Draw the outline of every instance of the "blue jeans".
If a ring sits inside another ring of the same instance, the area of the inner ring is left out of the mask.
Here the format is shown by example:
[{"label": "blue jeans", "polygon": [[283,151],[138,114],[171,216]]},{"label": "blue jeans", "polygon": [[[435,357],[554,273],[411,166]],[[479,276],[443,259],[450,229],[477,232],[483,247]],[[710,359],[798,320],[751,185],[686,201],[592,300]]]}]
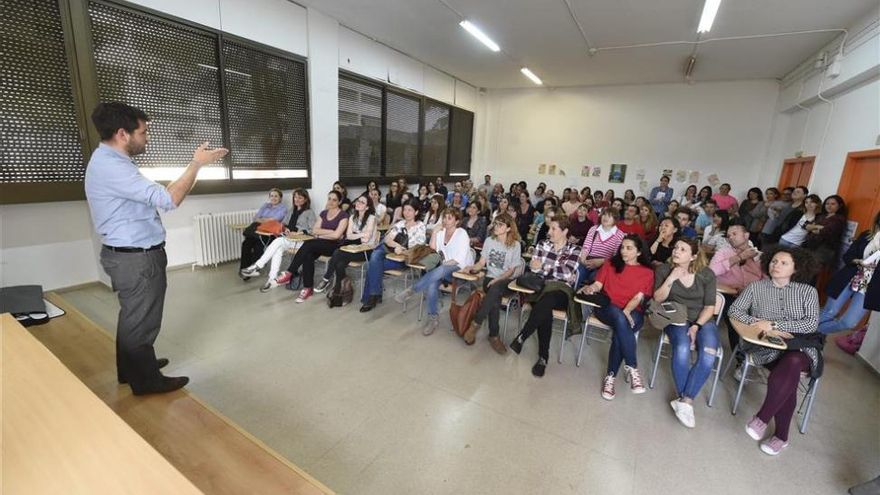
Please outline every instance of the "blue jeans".
[{"label": "blue jeans", "polygon": [[677,391],[680,397],[692,399],[696,397],[709,376],[714,364],[719,343],[719,338],[717,326],[714,320],[710,320],[697,332],[695,345],[697,352],[697,359],[692,367],[690,363],[691,352],[690,347],[690,340],[687,333],[690,326],[690,322],[685,326],[668,325],[664,330],[669,337],[672,349],[672,371]]},{"label": "blue jeans", "polygon": [[579,275],[578,279],[577,288],[579,288],[585,285],[593,283],[598,270],[589,269],[585,265],[578,263],[578,268],[577,268]]},{"label": "blue jeans", "polygon": [[[829,334],[855,328],[868,311],[864,307],[864,302],[865,294],[853,291],[848,283],[837,298],[828,298],[825,306],[822,310],[819,316],[819,320],[818,331],[824,334]],[[836,318],[848,300],[849,305],[846,311],[840,318]]]},{"label": "blue jeans", "polygon": [[458,265],[441,264],[423,275],[413,286],[413,290],[417,292],[424,292],[426,297],[428,310],[429,315],[438,315],[438,305],[440,294],[439,288],[442,280],[451,280],[451,274],[460,269]]},{"label": "blue jeans", "polygon": [[364,292],[362,296],[362,304],[366,304],[370,296],[382,296],[384,271],[392,269],[405,269],[405,263],[386,259],[387,250],[386,246],[383,242],[372,252],[368,264]]},{"label": "blue jeans", "polygon": [[638,311],[630,312],[635,326],[630,326],[621,308],[610,304],[605,307],[595,309],[594,314],[599,320],[611,327],[613,331],[606,374],[616,375],[622,362],[633,368],[637,368],[637,345],[635,333],[641,329],[645,317]]},{"label": "blue jeans", "polygon": [[799,245],[792,243],[782,239],[780,239],[778,243],[780,246],[794,248],[799,247]]}]

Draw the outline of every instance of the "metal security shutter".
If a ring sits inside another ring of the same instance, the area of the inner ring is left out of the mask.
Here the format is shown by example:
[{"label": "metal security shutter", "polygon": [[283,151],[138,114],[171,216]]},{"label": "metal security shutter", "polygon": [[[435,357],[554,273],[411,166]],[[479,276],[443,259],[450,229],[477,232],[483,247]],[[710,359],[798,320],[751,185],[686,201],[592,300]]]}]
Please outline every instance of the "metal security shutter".
[{"label": "metal security shutter", "polygon": [[389,90],[386,93],[386,139],[385,143],[386,163],[386,176],[408,175],[410,176],[419,175],[419,147],[420,109],[421,103],[420,99],[396,93]]},{"label": "metal security shutter", "polygon": [[306,72],[303,62],[269,54],[241,44],[224,40],[223,46],[226,94],[231,150],[232,173],[234,178],[245,174],[237,174],[236,170],[285,170],[289,173],[276,175],[282,177],[307,177],[309,165]]},{"label": "metal security shutter", "polygon": [[382,88],[340,76],[339,81],[339,109],[338,113],[339,151],[339,179],[381,176],[382,140]]},{"label": "metal security shutter", "polygon": [[[182,167],[191,160],[193,151],[202,141],[210,141],[213,146],[225,145],[222,132],[220,91],[216,35],[141,13],[92,1],[89,6],[99,98],[103,101],[120,101],[141,108],[151,117],[149,151],[136,159],[140,167]],[[222,168],[224,163],[220,162],[209,167]]]},{"label": "metal security shutter", "polygon": [[425,107],[424,118],[424,136],[422,152],[422,162],[421,175],[441,176],[447,174],[447,164],[449,137],[450,109],[447,105],[427,100]]},{"label": "metal security shutter", "polygon": [[84,179],[85,165],[62,27],[61,16],[57,1],[13,0],[0,0],[0,183],[80,182]]},{"label": "metal security shutter", "polygon": [[457,108],[453,108],[452,115],[449,150],[450,158],[450,168],[449,173],[456,175],[470,175],[471,167],[471,158],[473,135],[473,129],[474,113]]}]

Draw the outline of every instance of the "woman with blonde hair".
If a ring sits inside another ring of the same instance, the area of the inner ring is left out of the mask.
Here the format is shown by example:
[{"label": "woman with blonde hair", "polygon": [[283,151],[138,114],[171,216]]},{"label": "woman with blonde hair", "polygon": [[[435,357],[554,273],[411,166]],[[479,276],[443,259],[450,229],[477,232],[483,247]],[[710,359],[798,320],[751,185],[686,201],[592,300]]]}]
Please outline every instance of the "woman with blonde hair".
[{"label": "woman with blonde hair", "polygon": [[[669,403],[682,425],[690,428],[695,428],[693,401],[708,378],[714,364],[719,343],[718,331],[714,318],[714,310],[716,299],[716,280],[714,272],[709,268],[706,256],[695,239],[680,238],[675,242],[670,261],[656,268],[653,299],[659,303],[678,303],[678,310],[686,310],[686,323],[682,325],[669,324],[663,330],[669,338],[672,350],[672,371],[678,397]],[[691,366],[691,347],[697,350],[697,361]]]},{"label": "woman with blonde hair", "polygon": [[486,295],[470,326],[462,337],[469,346],[474,343],[476,335],[485,319],[489,318],[489,343],[496,352],[503,355],[508,351],[499,336],[499,324],[501,300],[509,292],[508,285],[522,267],[520,238],[514,219],[506,214],[499,214],[491,224],[492,234],[486,238],[482,251],[482,256],[478,262],[463,270],[471,273],[481,271],[484,267],[488,270],[483,282],[483,290]]}]

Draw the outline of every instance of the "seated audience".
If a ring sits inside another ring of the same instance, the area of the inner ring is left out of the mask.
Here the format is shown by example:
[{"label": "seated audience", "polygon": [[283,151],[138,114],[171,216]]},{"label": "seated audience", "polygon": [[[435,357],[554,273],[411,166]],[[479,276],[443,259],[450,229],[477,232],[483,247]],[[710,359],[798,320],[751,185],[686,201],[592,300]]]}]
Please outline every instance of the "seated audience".
[{"label": "seated audience", "polygon": [[[669,338],[672,351],[671,362],[673,376],[678,397],[670,403],[677,418],[685,427],[695,428],[693,401],[711,373],[719,345],[718,330],[713,316],[716,299],[716,276],[707,266],[707,261],[696,240],[683,238],[676,241],[670,263],[659,266],[656,270],[654,282],[654,300],[660,303],[666,302],[679,303],[687,309],[686,325],[669,325],[663,330]],[[691,366],[691,348],[696,350],[698,358]]]},{"label": "seated audience", "polygon": [[368,192],[368,198],[377,220],[377,225],[384,225],[390,222],[390,219],[388,214],[389,210],[393,215],[394,207],[384,205],[381,201],[381,193],[377,188]]},{"label": "seated audience", "polygon": [[335,279],[334,289],[338,290],[346,273],[346,269],[350,262],[357,261],[368,261],[372,251],[379,243],[379,233],[377,216],[373,209],[373,205],[367,197],[361,196],[355,200],[352,212],[349,217],[345,236],[342,244],[362,246],[367,250],[353,253],[337,248],[331,256],[322,279],[313,291],[321,293],[330,287],[331,280]]},{"label": "seated audience", "polygon": [[441,195],[437,194],[432,197],[429,203],[429,208],[425,215],[425,226],[429,236],[435,230],[439,229],[442,223],[442,214],[446,207],[445,201]]},{"label": "seated audience", "polygon": [[529,200],[529,195],[527,191],[524,190],[519,193],[519,204],[517,208],[517,214],[515,219],[521,240],[527,238],[528,234],[536,213],[535,209]]},{"label": "seated audience", "polygon": [[[779,338],[789,341],[791,350],[783,350],[743,343],[742,350],[750,353],[754,363],[770,369],[763,405],[746,426],[746,431],[751,438],[761,442],[760,447],[765,454],[776,456],[789,445],[788,438],[789,428],[798,401],[798,388],[802,371],[814,378],[821,376],[823,364],[822,357],[823,337],[816,338],[819,310],[817,289],[807,284],[814,276],[816,265],[810,254],[803,250],[780,245],[762,257],[762,268],[769,277],[748,285],[730,308],[729,317],[734,320],[757,327],[766,336]],[[770,419],[774,420],[774,433],[769,439],[764,440]]]},{"label": "seated audience", "polygon": [[442,214],[442,227],[431,235],[430,247],[441,254],[443,260],[441,264],[426,273],[411,287],[399,293],[395,298],[396,302],[403,303],[417,292],[425,294],[427,309],[427,323],[423,331],[423,335],[427,336],[432,334],[439,326],[438,306],[440,294],[439,288],[442,281],[450,279],[452,273],[473,264],[474,256],[469,244],[469,239],[465,230],[459,227],[462,219],[461,209],[447,207]]},{"label": "seated audience", "polygon": [[636,199],[634,192],[632,189],[627,189],[624,193],[623,200],[624,204],[629,205],[634,204]]},{"label": "seated audience", "polygon": [[679,198],[679,203],[681,207],[692,209],[696,207],[697,199],[697,186],[694,184],[690,184],[687,188],[684,195]]},{"label": "seated audience", "polygon": [[698,236],[696,230],[691,226],[692,216],[692,212],[686,208],[678,208],[674,213],[674,217],[678,220],[679,226],[679,231],[682,236],[689,239],[694,239]]},{"label": "seated audience", "polygon": [[389,186],[389,192],[386,194],[384,204],[391,212],[401,205],[401,196],[403,192],[400,190],[400,186],[398,182],[394,180]]},{"label": "seated audience", "polygon": [[812,194],[807,196],[803,203],[804,208],[802,213],[797,210],[792,211],[795,217],[799,216],[795,224],[784,233],[779,240],[779,244],[788,247],[800,247],[804,242],[811,231],[810,228],[814,224],[821,213],[822,205],[821,199],[818,195]]},{"label": "seated audience", "polygon": [[260,292],[266,292],[277,286],[276,279],[280,268],[283,255],[286,251],[299,248],[302,242],[292,240],[289,236],[299,233],[308,233],[317,220],[317,216],[311,208],[309,194],[305,189],[295,189],[293,193],[293,206],[282,235],[274,239],[264,251],[261,257],[254,263],[241,270],[240,275],[246,279],[259,275],[266,263],[271,263],[267,281],[261,288]]},{"label": "seated audience", "polygon": [[481,246],[486,238],[487,230],[487,218],[481,215],[481,207],[480,202],[476,201],[470,203],[466,210],[467,215],[462,226],[468,234],[471,246]]},{"label": "seated audience", "polygon": [[658,236],[651,246],[650,250],[653,263],[655,267],[667,262],[672,253],[673,246],[679,235],[679,227],[678,220],[674,218],[664,218],[660,223],[658,229]]},{"label": "seated audience", "polygon": [[700,190],[696,199],[693,206],[695,208],[701,209],[705,205],[707,201],[711,200],[713,195],[713,189],[709,186],[703,186]]},{"label": "seated audience", "polygon": [[644,312],[643,303],[652,296],[654,283],[654,273],[650,263],[650,257],[641,237],[630,233],[623,240],[618,251],[609,262],[601,267],[593,283],[584,287],[581,292],[588,295],[604,292],[610,300],[609,304],[593,310],[593,314],[601,321],[612,328],[612,338],[606,371],[600,395],[607,400],[613,400],[615,396],[615,378],[622,363],[633,393],[640,394],[646,391],[637,365],[637,335],[644,323]]},{"label": "seated audience", "polygon": [[774,187],[770,187],[765,190],[765,208],[767,213],[767,217],[761,229],[761,245],[768,245],[772,243],[772,236],[779,224],[784,218],[784,213],[788,208],[790,203],[783,200],[778,189]]},{"label": "seated audience", "polygon": [[617,223],[617,227],[625,234],[634,234],[644,239],[645,235],[645,231],[643,226],[639,220],[639,214],[638,207],[633,204],[630,204],[625,207],[623,219]]},{"label": "seated audience", "polygon": [[570,216],[574,214],[581,203],[580,198],[577,191],[567,188],[563,192],[563,197],[564,201],[561,206],[562,209],[566,216]]},{"label": "seated audience", "polygon": [[[393,210],[393,214],[391,215],[391,219],[388,223],[393,225],[402,219],[402,205],[410,202],[413,198],[411,193],[407,192],[400,195],[400,206],[398,206]],[[388,219],[388,215],[386,213],[386,220]],[[380,223],[380,227],[384,224]]]},{"label": "seated audience", "polygon": [[[241,248],[240,270],[244,270],[247,267],[251,266],[256,260],[260,258],[264,251],[264,246],[272,240],[272,236],[262,235],[257,232],[258,228],[261,223],[273,220],[282,222],[287,214],[287,207],[282,202],[283,193],[280,189],[274,188],[270,190],[268,201],[262,205],[256,213],[252,222],[243,232],[244,239]],[[250,277],[241,276],[244,280],[248,280]]]},{"label": "seated audience", "polygon": [[807,226],[807,235],[802,246],[813,254],[821,268],[833,268],[836,264],[837,259],[843,239],[843,235],[847,227],[847,208],[843,198],[838,195],[831,195],[825,199],[820,213],[816,215],[815,222]]},{"label": "seated audience", "polygon": [[381,302],[382,298],[384,271],[394,269],[401,270],[406,269],[405,261],[396,261],[386,258],[387,253],[402,255],[415,246],[425,244],[427,239],[425,224],[419,220],[418,206],[414,200],[402,205],[402,214],[403,218],[394,224],[385,236],[384,240],[371,254],[368,265],[360,312],[368,312]]},{"label": "seated audience", "polygon": [[[880,311],[880,282],[873,278],[880,256],[880,212],[875,217],[871,229],[863,232],[852,244],[843,257],[845,265],[833,275],[825,288],[828,298],[820,314],[818,330],[824,334],[828,334],[848,330],[855,329],[869,311]],[[844,314],[840,314],[847,302],[849,304]]]},{"label": "seated audience", "polygon": [[564,213],[559,207],[551,206],[545,210],[543,221],[538,229],[532,244],[533,247],[538,245],[546,239],[549,231],[550,221],[554,219],[558,215],[564,215]]},{"label": "seated audience", "polygon": [[508,351],[499,336],[500,327],[499,322],[501,301],[504,296],[510,294],[509,284],[522,269],[523,263],[519,236],[513,218],[503,213],[492,222],[492,235],[486,238],[480,260],[462,271],[476,273],[486,267],[487,273],[483,279],[482,286],[485,296],[479,309],[475,314],[473,322],[462,337],[469,346],[475,342],[476,335],[486,318],[489,320],[489,341],[492,348],[499,354],[504,354]]},{"label": "seated audience", "polygon": [[582,245],[589,231],[594,225],[588,215],[588,208],[586,204],[581,204],[573,215],[570,216],[570,242]]},{"label": "seated audience", "polygon": [[287,271],[281,274],[276,280],[277,285],[286,284],[302,267],[303,288],[295,302],[302,303],[313,295],[315,261],[321,256],[331,256],[341,244],[348,226],[348,213],[341,209],[342,193],[334,189],[328,193],[326,208],[320,215],[310,233],[314,238],[303,243],[296,253]]},{"label": "seated audience", "polygon": [[714,212],[711,224],[704,229],[702,234],[701,247],[707,255],[712,255],[716,250],[729,244],[726,237],[729,226],[729,221],[728,212],[719,210]]},{"label": "seated audience", "polygon": [[549,349],[552,331],[553,309],[567,310],[570,318],[569,325],[574,328],[580,325],[581,313],[573,302],[574,291],[573,287],[577,278],[577,268],[580,255],[580,247],[568,242],[569,222],[567,215],[561,214],[549,221],[548,239],[538,245],[529,263],[530,270],[541,275],[545,281],[543,289],[532,297],[532,309],[522,330],[508,347],[517,354],[521,353],[523,342],[537,330],[539,349],[539,357],[532,369],[532,374],[537,377],[544,376],[549,357]]},{"label": "seated audience", "polygon": [[760,233],[767,218],[767,208],[764,201],[764,197],[760,188],[754,187],[748,190],[747,197],[739,206],[737,214],[740,219],[747,227],[751,235],[753,242],[760,242]]},{"label": "seated audience", "polygon": [[625,235],[616,225],[617,210],[609,207],[603,210],[600,219],[600,223],[590,228],[584,241],[579,262],[580,284],[592,283],[597,270],[618,251],[620,245]]},{"label": "seated audience", "polygon": [[721,209],[735,214],[738,207],[738,203],[735,197],[729,194],[731,187],[729,183],[724,183],[719,188],[719,192],[712,196],[719,208]]},{"label": "seated audience", "polygon": [[725,217],[729,219],[729,213],[725,210],[717,210],[717,204],[713,199],[709,199],[704,202],[700,211],[695,221],[695,228],[698,234],[704,234],[705,229],[713,224],[713,217],[716,211],[722,211]]},{"label": "seated audience", "polygon": [[[770,243],[776,243],[780,241],[781,236],[793,228],[798,222],[806,209],[805,204],[806,199],[809,193],[807,188],[803,186],[799,186],[792,189],[790,193],[783,192],[783,200],[787,202],[787,206],[780,215],[781,219],[778,223],[776,229],[766,240]],[[785,200],[787,193],[790,199]]]},{"label": "seated audience", "polygon": [[333,189],[341,194],[342,198],[338,206],[343,210],[347,210],[351,205],[351,201],[348,197],[348,193],[347,189],[340,181],[336,181],[333,185]]},{"label": "seated audience", "polygon": [[649,204],[644,204],[639,207],[639,220],[642,224],[645,235],[644,239],[650,244],[652,244],[658,234],[659,221],[653,209]]},{"label": "seated audience", "polygon": [[673,200],[669,202],[667,211],[664,214],[664,218],[674,218],[676,212],[680,207],[680,206],[677,200]]}]

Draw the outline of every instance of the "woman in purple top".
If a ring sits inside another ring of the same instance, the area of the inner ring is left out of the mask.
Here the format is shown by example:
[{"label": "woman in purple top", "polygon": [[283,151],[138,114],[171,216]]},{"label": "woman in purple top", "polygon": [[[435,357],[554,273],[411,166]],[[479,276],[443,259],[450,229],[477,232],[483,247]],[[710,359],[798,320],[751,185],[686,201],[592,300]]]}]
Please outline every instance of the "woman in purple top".
[{"label": "woman in purple top", "polygon": [[261,235],[256,232],[259,224],[271,220],[275,220],[282,222],[288,211],[287,206],[282,203],[283,194],[280,189],[274,188],[270,190],[268,201],[262,205],[256,214],[252,222],[243,232],[244,239],[242,243],[240,265],[240,269],[251,266],[263,253],[264,247],[272,240],[272,236],[267,236]]},{"label": "woman in purple top", "polygon": [[296,300],[299,304],[313,295],[315,261],[321,256],[331,256],[341,244],[348,225],[348,214],[340,207],[343,197],[340,192],[333,190],[328,193],[326,208],[320,215],[310,233],[314,238],[303,243],[302,247],[297,251],[287,271],[282,273],[276,280],[277,285],[282,285],[290,281],[293,275],[302,267],[303,288]]}]

